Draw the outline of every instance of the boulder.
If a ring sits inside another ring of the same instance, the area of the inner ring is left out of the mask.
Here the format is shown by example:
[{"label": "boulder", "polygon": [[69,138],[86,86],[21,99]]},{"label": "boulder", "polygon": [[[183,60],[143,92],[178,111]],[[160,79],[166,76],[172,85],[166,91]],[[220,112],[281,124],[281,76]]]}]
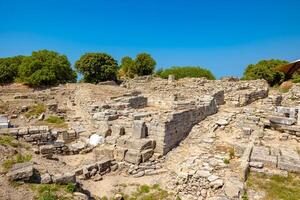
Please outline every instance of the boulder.
[{"label": "boulder", "polygon": [[226,195],[231,198],[234,199],[238,199],[243,195],[244,185],[239,179],[234,177],[229,177],[231,178],[227,179],[224,185],[224,190]]}]

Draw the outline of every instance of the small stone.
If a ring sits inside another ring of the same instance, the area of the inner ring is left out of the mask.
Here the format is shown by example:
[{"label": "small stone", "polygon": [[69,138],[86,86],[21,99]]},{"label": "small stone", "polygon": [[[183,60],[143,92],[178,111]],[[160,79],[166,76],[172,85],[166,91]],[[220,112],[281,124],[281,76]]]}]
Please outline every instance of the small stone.
[{"label": "small stone", "polygon": [[124,200],[123,196],[120,194],[116,194],[114,197],[115,200]]},{"label": "small stone", "polygon": [[83,193],[79,192],[75,192],[73,193],[74,199],[75,200],[88,200],[89,199],[87,195]]},{"label": "small stone", "polygon": [[209,182],[212,182],[218,179],[219,179],[219,177],[215,175],[212,175],[207,178]]},{"label": "small stone", "polygon": [[145,172],[143,171],[141,171],[133,175],[134,178],[138,178],[144,176]]},{"label": "small stone", "polygon": [[96,174],[93,178],[93,181],[99,181],[103,180],[103,178],[100,174]]}]

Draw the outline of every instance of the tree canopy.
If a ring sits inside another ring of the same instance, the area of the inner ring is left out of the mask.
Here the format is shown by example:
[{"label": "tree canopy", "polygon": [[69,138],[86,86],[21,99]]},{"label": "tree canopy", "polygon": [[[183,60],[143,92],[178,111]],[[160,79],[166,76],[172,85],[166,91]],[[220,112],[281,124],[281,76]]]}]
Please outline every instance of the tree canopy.
[{"label": "tree canopy", "polygon": [[93,83],[98,83],[104,81],[112,80],[116,80],[116,78],[118,67],[117,61],[111,56],[105,53],[87,53],[80,57],[80,59],[75,63],[75,67],[79,73],[83,74],[83,80],[84,82]]},{"label": "tree canopy", "polygon": [[208,71],[210,70],[195,66],[183,66],[181,67],[175,66],[173,67],[162,70],[160,70],[156,73],[159,77],[164,78],[168,78],[169,75],[174,75],[176,79],[178,79],[188,77],[204,77],[210,80],[214,80],[215,78],[211,71]]},{"label": "tree canopy", "polygon": [[120,74],[131,78],[135,76],[136,75],[140,76],[149,75],[153,74],[155,68],[156,62],[151,56],[150,54],[144,53],[139,53],[134,60],[131,58],[127,56],[122,58],[121,64],[120,67]]},{"label": "tree canopy", "polygon": [[288,62],[284,60],[272,59],[270,60],[262,60],[255,64],[252,64],[248,65],[244,72],[243,80],[247,80],[264,79],[272,86],[274,85],[281,84],[285,79],[285,74],[282,72],[276,71],[277,67],[287,64]]},{"label": "tree canopy", "polygon": [[0,84],[3,84],[12,83],[18,75],[18,68],[24,58],[24,56],[14,56],[16,57],[0,58]]},{"label": "tree canopy", "polygon": [[71,67],[71,65],[66,56],[53,51],[45,50],[39,50],[41,51],[32,52],[32,56],[24,57],[21,64],[18,69],[19,75],[18,79],[23,82],[32,86],[49,85],[54,85],[63,83],[76,82],[77,75],[75,71]]}]

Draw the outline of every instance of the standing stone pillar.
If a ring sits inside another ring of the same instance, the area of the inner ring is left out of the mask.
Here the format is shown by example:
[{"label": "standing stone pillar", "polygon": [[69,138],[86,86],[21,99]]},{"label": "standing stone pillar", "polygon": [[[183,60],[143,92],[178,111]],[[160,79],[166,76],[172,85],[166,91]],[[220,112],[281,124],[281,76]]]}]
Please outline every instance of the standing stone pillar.
[{"label": "standing stone pillar", "polygon": [[133,130],[132,137],[137,139],[146,138],[147,134],[147,128],[145,122],[141,120],[134,120],[133,123]]},{"label": "standing stone pillar", "polygon": [[175,81],[175,76],[173,75],[169,75],[168,78],[168,83],[171,83]]}]

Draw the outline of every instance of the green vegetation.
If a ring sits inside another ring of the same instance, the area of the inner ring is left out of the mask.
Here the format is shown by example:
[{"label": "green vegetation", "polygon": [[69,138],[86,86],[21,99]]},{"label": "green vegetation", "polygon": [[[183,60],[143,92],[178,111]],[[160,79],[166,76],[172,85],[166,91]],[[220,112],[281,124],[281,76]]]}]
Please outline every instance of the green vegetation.
[{"label": "green vegetation", "polygon": [[22,163],[30,161],[32,159],[32,155],[28,154],[27,155],[23,155],[19,153],[17,154],[13,157],[4,161],[2,164],[2,165],[5,170],[7,170],[11,169],[14,164],[18,163]]},{"label": "green vegetation", "polygon": [[[142,185],[138,187],[137,191],[130,195],[131,196],[125,195],[123,194],[124,199],[127,200],[162,200],[167,199],[170,195],[168,192],[160,188],[161,187],[157,184],[156,184],[152,186],[144,185]],[[105,199],[105,198],[108,199],[105,197],[101,197]]]},{"label": "green vegetation", "polygon": [[54,85],[71,82],[76,82],[77,74],[72,70],[71,65],[66,56],[53,51],[41,50],[36,52],[32,52],[32,55],[24,58],[19,68],[19,75],[18,80],[22,82],[32,86],[49,85]]},{"label": "green vegetation", "polygon": [[[65,185],[51,184],[31,184],[30,186],[31,190],[36,191],[37,193],[37,195],[35,197],[36,200],[65,200],[72,199],[71,193],[75,192],[76,188],[76,185],[72,184]],[[68,194],[69,192],[69,196]]]},{"label": "green vegetation", "polygon": [[229,159],[224,159],[224,161],[222,161],[226,164],[229,164],[230,163]]},{"label": "green vegetation", "polygon": [[277,68],[288,63],[287,61],[283,60],[277,60],[273,59],[271,60],[262,60],[255,64],[252,64],[248,65],[244,72],[243,80],[249,80],[264,79],[272,86],[281,84],[285,79],[285,73],[276,71]]},{"label": "green vegetation", "polygon": [[298,176],[291,174],[287,177],[278,176],[278,175],[269,176],[265,174],[257,173],[251,173],[247,181],[247,187],[258,191],[260,190],[264,191],[266,195],[263,200],[298,200],[300,196],[300,180],[299,176]]},{"label": "green vegetation", "polygon": [[169,75],[174,75],[176,79],[178,79],[188,77],[204,77],[210,80],[214,80],[215,78],[213,74],[208,70],[200,67],[186,66],[182,67],[172,67],[164,70],[160,70],[155,74],[158,76],[162,78],[168,78]]},{"label": "green vegetation", "polygon": [[75,67],[79,73],[83,74],[83,80],[84,82],[93,83],[98,83],[103,81],[116,80],[117,78],[117,72],[118,68],[117,61],[111,56],[105,53],[87,53],[80,57],[80,59],[75,63]]},{"label": "green vegetation", "polygon": [[242,200],[248,200],[248,195],[245,191],[242,196]]},{"label": "green vegetation", "polygon": [[0,84],[4,84],[11,83],[15,81],[33,86],[52,85],[56,85],[61,83],[76,82],[77,74],[72,70],[71,65],[66,56],[65,56],[53,51],[43,50],[32,52],[32,56],[20,56],[4,58],[0,58]]},{"label": "green vegetation", "polygon": [[138,76],[150,75],[153,74],[155,68],[156,62],[151,56],[150,54],[144,53],[139,53],[134,60],[131,58],[127,56],[122,58],[119,73],[120,74],[118,75],[132,78],[137,75]]},{"label": "green vegetation", "polygon": [[65,122],[64,118],[63,118],[56,116],[49,116],[45,121],[49,123],[56,124],[61,124]]},{"label": "green vegetation", "polygon": [[25,115],[27,118],[33,117],[36,117],[40,115],[41,114],[46,111],[46,108],[44,104],[36,104],[38,105],[31,106],[27,112],[26,111]]},{"label": "green vegetation", "polygon": [[298,71],[296,74],[295,72],[292,76],[292,82],[295,83],[300,83],[300,75]]},{"label": "green vegetation", "polygon": [[15,56],[17,57],[0,58],[0,84],[4,84],[11,83],[14,81],[18,74],[18,67],[22,62],[25,57],[23,56]]},{"label": "green vegetation", "polygon": [[1,137],[0,135],[0,145],[7,146],[16,147],[14,148],[21,146],[21,144],[16,139],[11,136],[2,135]]}]

